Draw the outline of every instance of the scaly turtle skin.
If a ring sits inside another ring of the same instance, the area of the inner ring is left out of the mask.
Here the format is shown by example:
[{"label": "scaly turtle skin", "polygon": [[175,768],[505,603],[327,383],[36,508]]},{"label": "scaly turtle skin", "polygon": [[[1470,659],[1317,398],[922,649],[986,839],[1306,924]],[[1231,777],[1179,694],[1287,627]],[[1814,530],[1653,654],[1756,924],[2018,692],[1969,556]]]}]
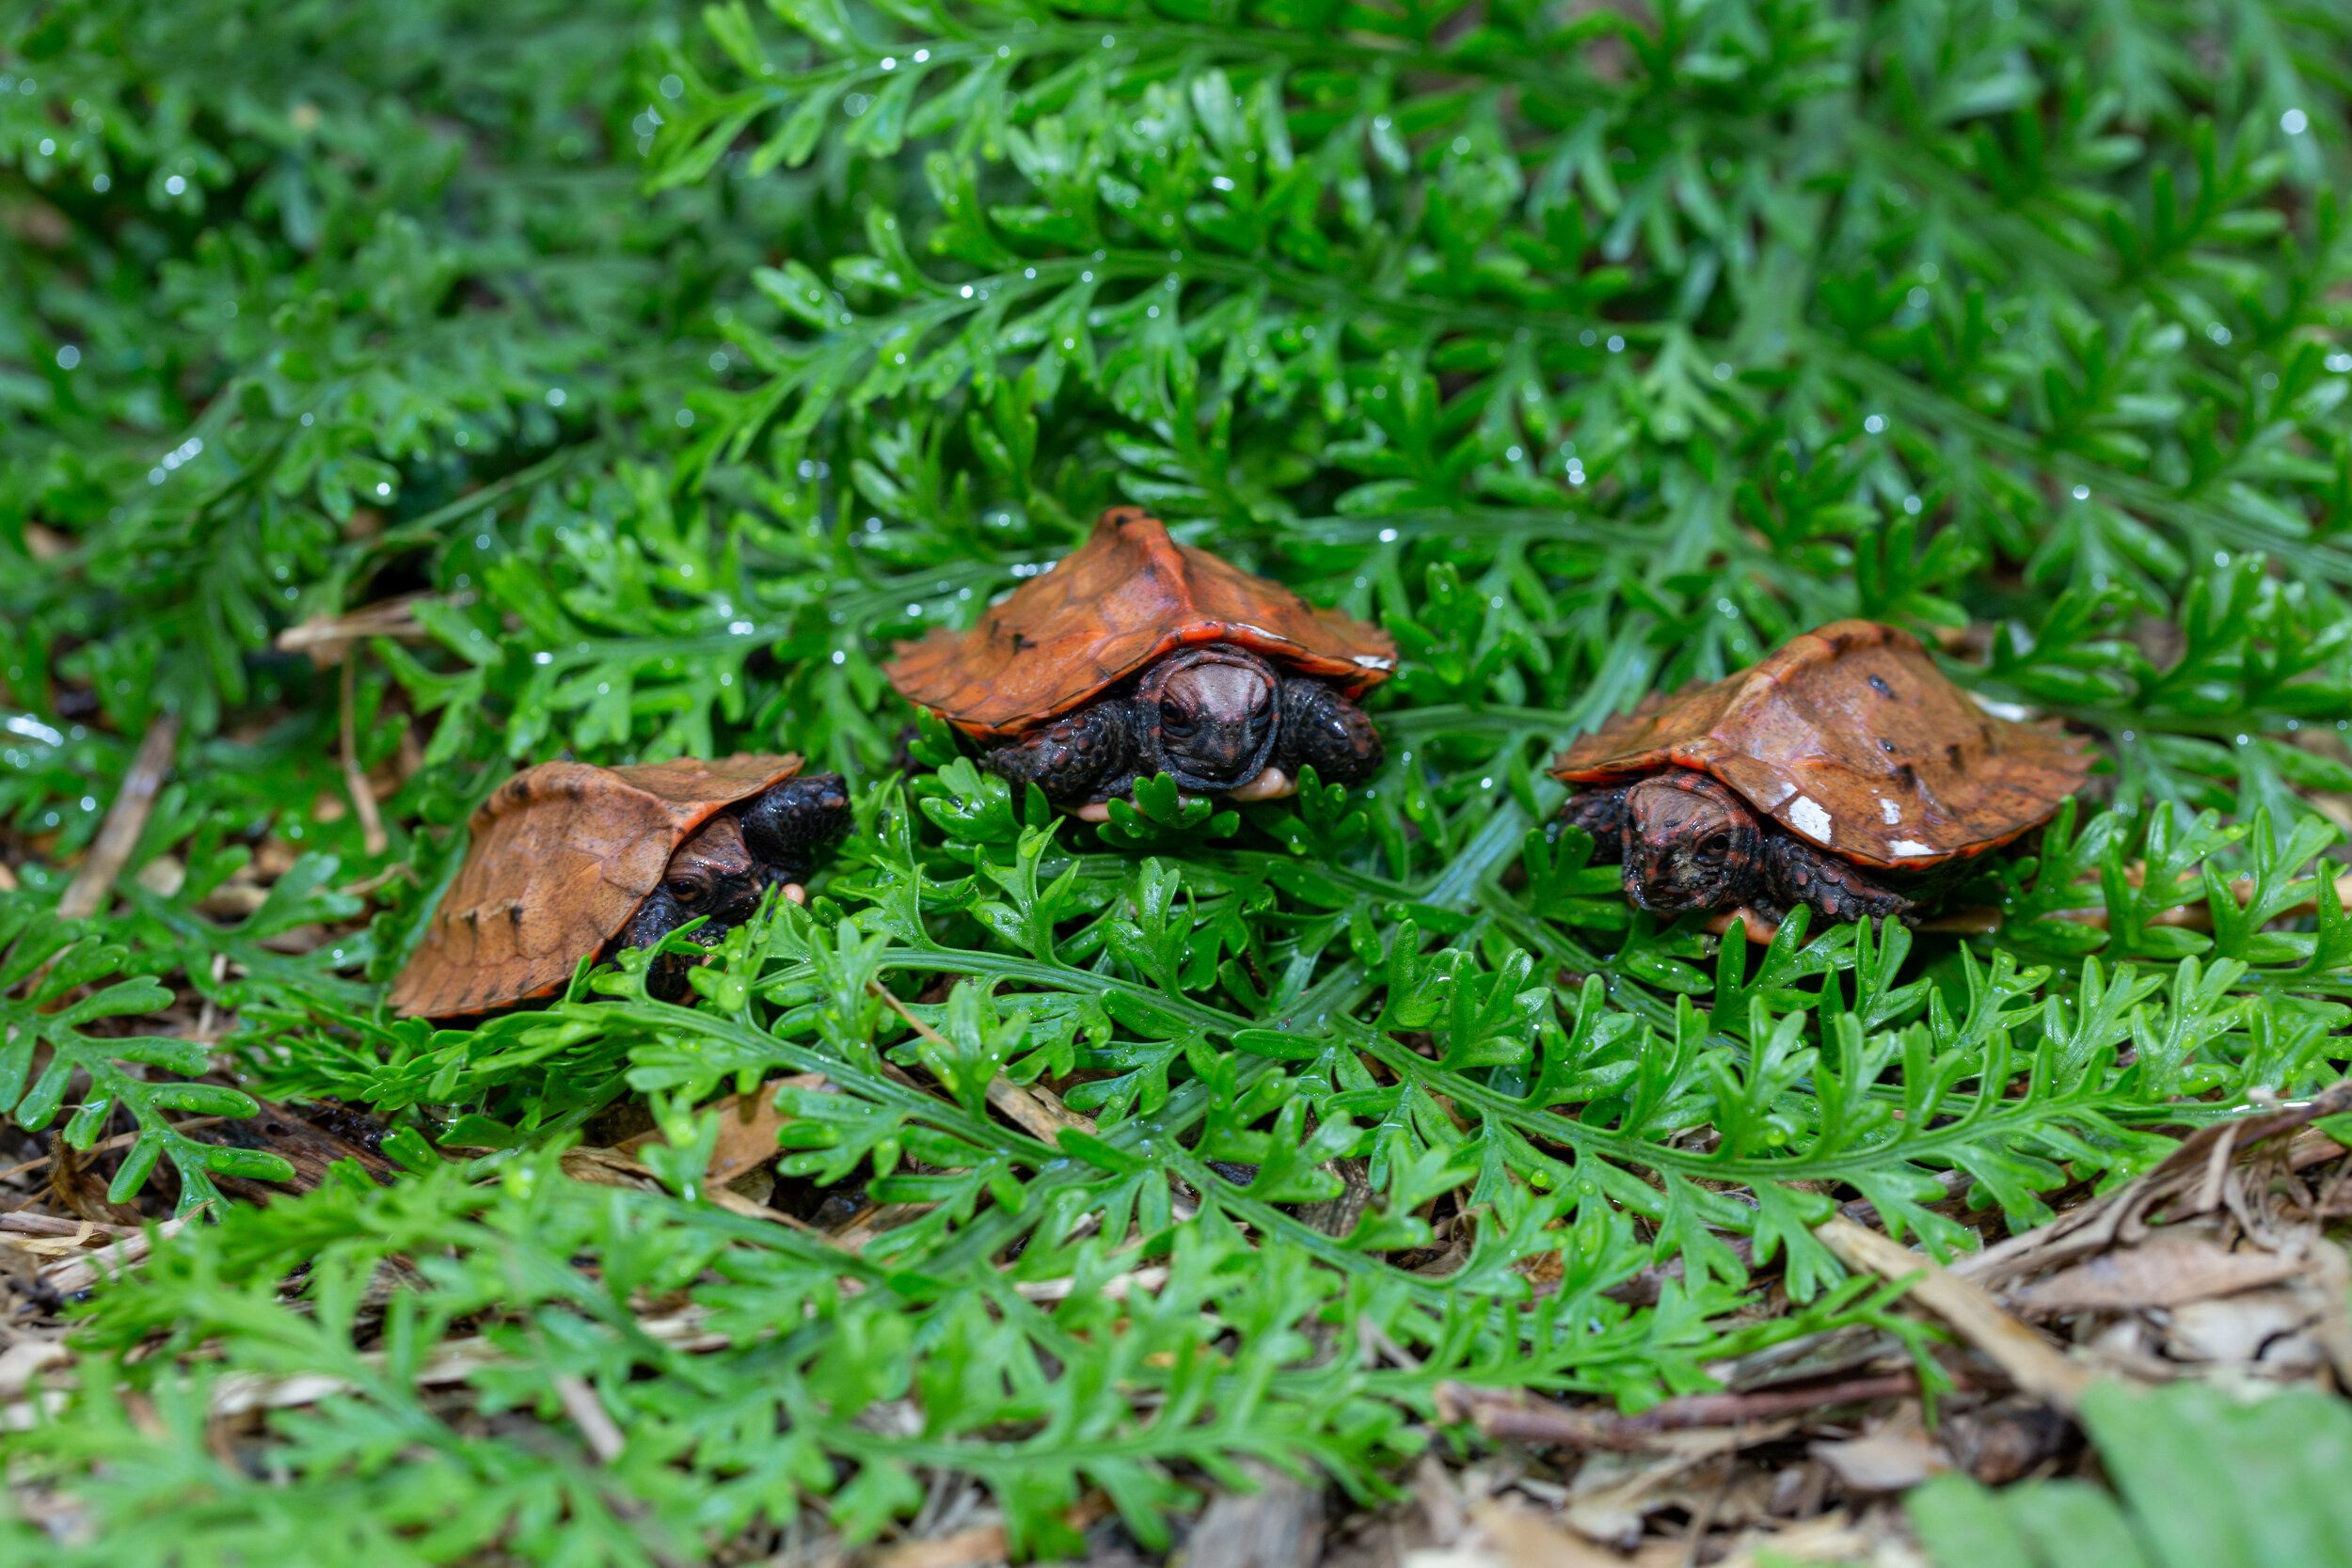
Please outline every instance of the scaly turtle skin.
[{"label": "scaly turtle skin", "polygon": [[[570,977],[580,957],[612,946],[648,947],[689,920],[708,916],[691,938],[707,945],[751,914],[771,886],[795,897],[819,855],[849,825],[846,788],[838,774],[801,775],[801,757],[748,754],[713,761],[681,760],[612,769],[565,761],[534,766],[503,784],[471,817],[469,854],[418,947],[393,984],[389,1002],[402,1015],[444,1018],[483,1013],[549,993]],[[686,959],[665,954],[650,979],[655,994],[674,998],[684,993]]]},{"label": "scaly turtle skin", "polygon": [[1940,672],[1915,637],[1875,623],[1844,620],[1802,635],[1755,667],[1721,681],[1650,699],[1573,744],[1553,768],[1554,776],[1588,786],[1569,801],[1563,816],[1593,835],[1598,861],[1623,863],[1625,893],[1636,906],[1662,913],[1746,908],[1776,919],[1776,910],[1805,903],[1833,920],[1911,915],[1953,882],[1966,862],[2042,824],[2081,784],[2093,758],[2054,723],[2021,723],[1987,713]]},{"label": "scaly turtle skin", "polygon": [[1161,522],[1132,507],[1106,511],[1084,546],[989,610],[979,625],[961,634],[943,628],[900,648],[885,672],[898,691],[984,746],[983,765],[1016,783],[1035,782],[1056,804],[1087,808],[1130,793],[1136,780],[1167,772],[1187,792],[1254,800],[1293,792],[1297,768],[1311,763],[1326,782],[1357,783],[1376,771],[1384,752],[1375,727],[1353,700],[1393,670],[1395,644],[1381,629],[1310,605],[1287,589],[1171,539]]}]

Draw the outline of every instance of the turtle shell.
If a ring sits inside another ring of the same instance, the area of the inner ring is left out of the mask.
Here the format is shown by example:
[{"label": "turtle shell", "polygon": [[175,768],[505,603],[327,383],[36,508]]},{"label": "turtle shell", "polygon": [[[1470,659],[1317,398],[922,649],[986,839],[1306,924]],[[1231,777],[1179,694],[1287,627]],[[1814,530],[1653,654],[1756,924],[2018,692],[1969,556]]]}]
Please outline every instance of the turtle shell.
[{"label": "turtle shell", "polygon": [[500,786],[470,818],[468,856],[415,951],[392,986],[389,1003],[402,1015],[440,1017],[481,1012],[547,993],[568,979],[580,957],[597,951],[619,931],[660,880],[675,850],[711,816],[796,775],[803,764],[798,755],[746,754],[712,761],[688,759],[611,768],[564,761],[532,766]]},{"label": "turtle shell", "polygon": [[1889,870],[1918,870],[1997,847],[2046,820],[2082,783],[2093,759],[2083,744],[2052,722],[2020,723],[1987,712],[1942,673],[1915,637],[1895,627],[1851,619],[1802,634],[1769,658],[1727,679],[1652,698],[1574,743],[1552,769],[1563,780],[1589,784],[1619,782],[1672,766],[1708,772],[1796,836],[1858,863]]},{"label": "turtle shell", "polygon": [[1201,549],[1174,543],[1160,521],[1135,508],[1114,508],[1102,515],[1087,544],[1046,572],[1021,586],[967,632],[937,628],[920,641],[900,644],[885,673],[899,693],[977,738],[1009,739],[1078,706],[1180,646],[1213,641],[1235,643],[1297,672],[1329,680],[1352,696],[1386,678],[1395,665],[1395,643],[1382,629],[1308,603],[1283,585],[1243,571]]}]

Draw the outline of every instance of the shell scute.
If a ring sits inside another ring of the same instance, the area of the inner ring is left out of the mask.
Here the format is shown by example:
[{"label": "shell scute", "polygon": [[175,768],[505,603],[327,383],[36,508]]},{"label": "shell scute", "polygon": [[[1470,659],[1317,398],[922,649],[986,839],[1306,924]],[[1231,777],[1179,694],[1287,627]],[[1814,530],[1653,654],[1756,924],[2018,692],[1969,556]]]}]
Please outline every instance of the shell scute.
[{"label": "shell scute", "polygon": [[884,672],[900,694],[978,738],[1011,738],[1074,708],[1180,646],[1229,641],[1302,673],[1330,680],[1352,697],[1388,676],[1395,663],[1395,645],[1385,630],[1311,604],[1284,586],[1245,572],[1206,551],[1174,542],[1161,522],[1136,508],[1116,508],[1103,515],[1085,546],[990,609],[970,631],[937,628],[922,640],[900,644]]},{"label": "shell scute", "polygon": [[796,775],[803,763],[798,755],[744,754],[717,760],[690,759],[612,768],[559,760],[525,769],[495,790],[470,819],[467,857],[390,991],[390,1006],[403,1016],[444,1017],[486,1010],[547,993],[568,978],[580,956],[597,951],[617,933],[660,879],[677,846],[712,815]]},{"label": "shell scute", "polygon": [[1574,743],[1552,769],[1562,779],[1585,784],[1619,781],[1673,765],[1710,773],[1792,833],[1859,863],[1883,869],[1915,870],[1994,848],[2046,820],[2086,777],[2093,759],[2084,744],[2053,722],[2025,723],[1988,713],[1941,672],[1915,638],[1899,628],[1847,620],[1801,635],[1768,659],[1723,680],[1652,698]]}]

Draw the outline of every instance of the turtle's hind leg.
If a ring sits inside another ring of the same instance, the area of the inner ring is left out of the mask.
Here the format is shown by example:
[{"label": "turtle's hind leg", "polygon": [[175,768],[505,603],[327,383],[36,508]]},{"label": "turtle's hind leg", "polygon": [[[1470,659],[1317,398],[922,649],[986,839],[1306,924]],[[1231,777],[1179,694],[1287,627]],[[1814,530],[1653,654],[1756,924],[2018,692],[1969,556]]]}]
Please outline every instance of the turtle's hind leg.
[{"label": "turtle's hind leg", "polygon": [[789,892],[807,879],[823,850],[846,834],[850,822],[846,783],[838,773],[804,774],[780,783],[755,800],[741,814],[742,835],[768,886],[782,885]]},{"label": "turtle's hind leg", "polygon": [[1073,807],[1097,798],[1105,784],[1133,775],[1133,763],[1137,753],[1132,711],[1124,702],[1108,698],[1078,709],[1015,740],[991,749],[981,758],[983,766],[1017,785],[1035,782],[1056,806]]}]

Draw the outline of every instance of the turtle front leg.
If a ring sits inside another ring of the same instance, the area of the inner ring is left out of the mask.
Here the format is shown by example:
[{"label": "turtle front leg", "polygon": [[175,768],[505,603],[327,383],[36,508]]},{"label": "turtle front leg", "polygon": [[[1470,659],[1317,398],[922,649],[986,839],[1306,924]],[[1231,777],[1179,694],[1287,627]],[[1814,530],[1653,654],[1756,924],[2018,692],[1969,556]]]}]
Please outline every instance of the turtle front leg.
[{"label": "turtle front leg", "polygon": [[850,821],[846,784],[840,774],[829,772],[798,776],[776,784],[754,800],[741,814],[741,829],[765,887],[779,887],[797,903],[803,900],[801,886],[813,872],[819,855],[847,832]]},{"label": "turtle front leg", "polygon": [[1281,768],[1286,782],[1296,777],[1301,767],[1311,765],[1324,784],[1355,784],[1372,776],[1384,762],[1385,747],[1369,715],[1327,683],[1304,676],[1288,676],[1281,683],[1279,729],[1269,767]]},{"label": "turtle front leg", "polygon": [[1057,806],[1074,807],[1101,798],[1107,784],[1134,777],[1136,751],[1132,712],[1123,701],[1106,698],[1078,709],[1015,740],[991,749],[982,756],[981,765],[1017,785],[1035,783]]},{"label": "turtle front leg", "polygon": [[1875,879],[1867,870],[1782,832],[1766,835],[1763,858],[1764,882],[1775,900],[1788,907],[1804,903],[1831,921],[1848,922],[1868,918],[1911,917],[1917,908],[1917,900]]},{"label": "turtle front leg", "polygon": [[1585,832],[1593,841],[1592,865],[1606,865],[1623,863],[1628,787],[1584,788],[1567,800],[1561,811],[1561,820]]}]

